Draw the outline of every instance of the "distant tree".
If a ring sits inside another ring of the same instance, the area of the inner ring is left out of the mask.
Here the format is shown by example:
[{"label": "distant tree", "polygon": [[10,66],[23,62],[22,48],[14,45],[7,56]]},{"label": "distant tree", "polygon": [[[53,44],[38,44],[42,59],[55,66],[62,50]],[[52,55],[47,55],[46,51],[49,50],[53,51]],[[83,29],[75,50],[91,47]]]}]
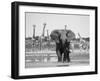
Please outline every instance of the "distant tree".
[{"label": "distant tree", "polygon": [[37,36],[36,35],[35,40],[39,40],[39,38],[41,37]]},{"label": "distant tree", "polygon": [[87,38],[82,38],[86,41],[90,41],[90,38],[88,36]]},{"label": "distant tree", "polygon": [[33,38],[31,37],[28,37],[24,39],[28,40],[31,40]]}]

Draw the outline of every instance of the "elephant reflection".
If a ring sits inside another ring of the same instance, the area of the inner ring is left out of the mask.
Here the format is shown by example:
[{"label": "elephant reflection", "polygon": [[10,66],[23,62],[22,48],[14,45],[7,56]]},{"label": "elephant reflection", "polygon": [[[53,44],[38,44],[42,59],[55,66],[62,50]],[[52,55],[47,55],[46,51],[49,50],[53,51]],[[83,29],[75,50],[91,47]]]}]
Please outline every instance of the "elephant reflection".
[{"label": "elephant reflection", "polygon": [[55,41],[56,45],[56,53],[58,58],[58,62],[70,62],[70,56],[69,58],[70,48],[70,41],[75,38],[75,34],[70,30],[55,30],[53,31],[52,31],[50,35],[51,39]]}]

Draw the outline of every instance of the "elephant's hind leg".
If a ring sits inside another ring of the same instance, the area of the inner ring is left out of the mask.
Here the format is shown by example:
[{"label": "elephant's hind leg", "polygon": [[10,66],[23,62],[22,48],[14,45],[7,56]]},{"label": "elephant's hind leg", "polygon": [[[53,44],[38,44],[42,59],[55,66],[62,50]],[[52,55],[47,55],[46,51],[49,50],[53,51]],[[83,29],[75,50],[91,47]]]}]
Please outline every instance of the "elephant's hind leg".
[{"label": "elephant's hind leg", "polygon": [[69,54],[70,54],[68,50],[67,55],[67,61],[70,62],[70,58]]}]

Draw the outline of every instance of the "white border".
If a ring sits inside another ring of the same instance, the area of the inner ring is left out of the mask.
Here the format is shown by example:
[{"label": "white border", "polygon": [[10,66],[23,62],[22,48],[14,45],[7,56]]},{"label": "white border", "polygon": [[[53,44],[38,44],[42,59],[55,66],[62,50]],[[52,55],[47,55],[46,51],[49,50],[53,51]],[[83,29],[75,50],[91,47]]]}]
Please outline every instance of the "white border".
[{"label": "white border", "polygon": [[[95,71],[95,49],[94,51],[95,47],[95,38],[94,40],[95,36],[95,12],[94,10],[78,9],[61,8],[43,7],[29,6],[28,6],[20,6],[19,9],[19,74],[20,76],[27,75],[33,75],[48,74],[63,73],[67,73],[82,72]],[[46,68],[33,68],[25,69],[25,12],[38,12],[53,13],[57,13],[61,12],[59,13],[74,14],[82,14],[86,15],[84,14],[88,15],[86,14],[90,15],[90,65],[88,66],[80,66],[70,67],[72,66],[68,67],[56,67],[48,68],[50,67]]]}]

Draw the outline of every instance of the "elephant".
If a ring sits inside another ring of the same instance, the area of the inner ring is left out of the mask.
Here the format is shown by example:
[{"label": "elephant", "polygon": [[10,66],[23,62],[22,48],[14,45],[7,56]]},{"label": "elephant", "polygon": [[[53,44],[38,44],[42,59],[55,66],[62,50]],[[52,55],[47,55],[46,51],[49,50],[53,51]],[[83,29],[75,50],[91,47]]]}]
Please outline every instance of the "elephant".
[{"label": "elephant", "polygon": [[70,48],[70,41],[74,39],[75,37],[74,31],[73,33],[71,30],[53,30],[50,35],[51,39],[55,41],[56,45],[56,53],[58,58],[58,62],[70,62],[70,56],[69,58]]}]

